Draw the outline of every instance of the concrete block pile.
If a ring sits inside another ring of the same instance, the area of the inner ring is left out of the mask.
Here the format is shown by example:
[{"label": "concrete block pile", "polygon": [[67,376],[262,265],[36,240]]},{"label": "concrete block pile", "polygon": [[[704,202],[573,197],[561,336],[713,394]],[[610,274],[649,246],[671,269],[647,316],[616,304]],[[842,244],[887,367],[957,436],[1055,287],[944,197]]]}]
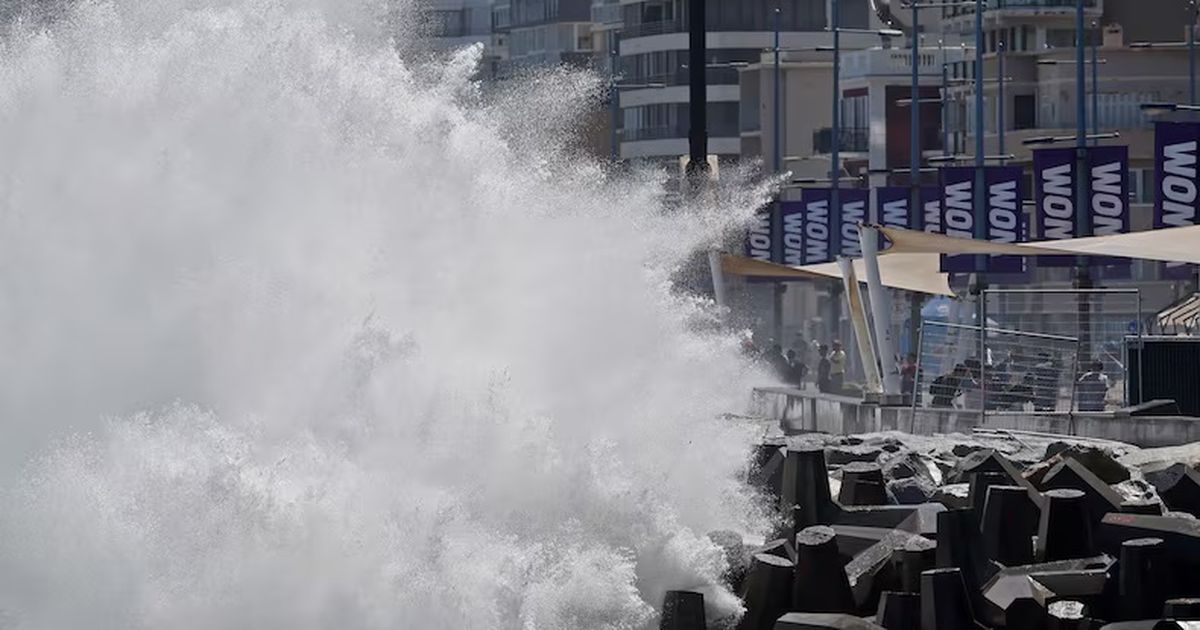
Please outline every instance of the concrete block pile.
[{"label": "concrete block pile", "polygon": [[[832,438],[826,443],[778,441],[761,446],[750,479],[779,509],[780,526],[775,539],[757,547],[726,548],[733,558],[729,580],[744,602],[745,610],[736,630],[867,629],[904,630],[968,630],[982,628],[1025,630],[1159,630],[1200,627],[1200,477],[1193,461],[1138,460],[1106,446],[1052,442],[1038,458],[986,448],[911,449],[904,445],[851,438]],[[670,592],[664,605],[662,629],[704,630],[703,601],[696,593]]]}]

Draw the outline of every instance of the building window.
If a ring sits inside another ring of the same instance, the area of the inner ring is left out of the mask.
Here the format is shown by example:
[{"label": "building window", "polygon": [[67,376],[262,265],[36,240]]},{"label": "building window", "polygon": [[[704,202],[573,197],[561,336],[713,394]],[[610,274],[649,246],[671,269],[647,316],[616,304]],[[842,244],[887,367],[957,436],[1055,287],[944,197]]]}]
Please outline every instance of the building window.
[{"label": "building window", "polygon": [[1036,100],[1033,94],[1014,95],[1014,129],[1020,130],[1025,129],[1032,129],[1036,127]]}]

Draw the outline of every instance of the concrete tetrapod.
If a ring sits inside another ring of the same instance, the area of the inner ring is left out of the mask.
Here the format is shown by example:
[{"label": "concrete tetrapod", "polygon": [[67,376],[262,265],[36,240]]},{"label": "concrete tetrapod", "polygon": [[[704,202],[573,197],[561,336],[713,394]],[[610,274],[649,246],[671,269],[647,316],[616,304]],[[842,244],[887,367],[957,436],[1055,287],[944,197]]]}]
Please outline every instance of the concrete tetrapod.
[{"label": "concrete tetrapod", "polygon": [[1163,617],[1178,620],[1200,620],[1200,598],[1176,598],[1165,601],[1163,608]]},{"label": "concrete tetrapod", "polygon": [[938,515],[938,528],[936,553],[935,554],[937,568],[958,568],[961,572],[961,577],[976,609],[982,606],[981,586],[994,575],[998,568],[984,556],[977,521],[973,510],[967,508],[946,511]]},{"label": "concrete tetrapod", "polygon": [[1121,496],[1102,480],[1076,460],[1068,458],[1058,464],[1047,474],[1043,484],[1043,490],[1061,489],[1065,488],[1078,490],[1084,493],[1084,504],[1090,521],[1095,529],[1106,514],[1112,512],[1119,512],[1123,501]]},{"label": "concrete tetrapod", "polygon": [[853,462],[844,466],[841,470],[843,476],[837,501],[844,506],[865,506],[886,505],[890,503],[887,495],[885,482],[881,468],[877,464],[862,462]]},{"label": "concrete tetrapod", "polygon": [[1165,553],[1165,546],[1163,540],[1158,538],[1141,538],[1122,542],[1119,564],[1118,591],[1119,604],[1118,611],[1122,620],[1152,619],[1163,610],[1163,604],[1166,599],[1165,582],[1169,569]]},{"label": "concrete tetrapod", "polygon": [[706,630],[704,598],[701,593],[689,591],[669,591],[665,594],[660,625],[660,630]]},{"label": "concrete tetrapod", "polygon": [[794,564],[785,558],[769,554],[755,554],[742,589],[742,598],[747,611],[738,625],[738,630],[771,630],[779,618],[791,609],[793,583]]},{"label": "concrete tetrapod", "polygon": [[882,630],[878,625],[857,617],[845,614],[813,613],[789,613],[777,620],[774,630]]},{"label": "concrete tetrapod", "polygon": [[887,630],[921,630],[921,598],[919,593],[886,591],[881,594],[879,605],[875,617],[875,623]]},{"label": "concrete tetrapod", "polygon": [[1049,605],[1047,613],[1047,630],[1089,630],[1090,622],[1086,615],[1086,609],[1083,603],[1070,600],[1060,600]]},{"label": "concrete tetrapod", "polygon": [[944,568],[927,571],[922,574],[921,599],[921,630],[962,630],[973,629],[978,627],[973,617],[970,599],[960,570],[956,568]]},{"label": "concrete tetrapod", "polygon": [[837,511],[831,496],[824,452],[823,448],[814,448],[789,449],[785,457],[781,494],[781,510],[784,514],[795,513],[797,530],[812,525],[832,523]]},{"label": "concrete tetrapod", "polygon": [[982,472],[969,475],[968,500],[971,508],[974,512],[978,521],[982,523],[989,488],[996,486],[1009,486],[1013,483],[1011,479],[1006,473],[994,473]]},{"label": "concrete tetrapod", "polygon": [[1088,557],[1094,554],[1092,524],[1085,501],[1085,492],[1075,489],[1054,489],[1043,493],[1044,502],[1039,523],[1036,553],[1038,560],[1043,562]]},{"label": "concrete tetrapod", "polygon": [[834,530],[826,526],[815,526],[804,529],[797,537],[796,546],[798,560],[795,568],[792,610],[799,612],[849,613],[855,610],[855,602],[842,559],[839,554]]},{"label": "concrete tetrapod", "polygon": [[1037,505],[1024,487],[996,485],[989,487],[981,524],[981,535],[985,554],[993,560],[1007,566],[1018,566],[1032,563],[1034,559],[1033,537],[1038,531],[1040,513]]}]

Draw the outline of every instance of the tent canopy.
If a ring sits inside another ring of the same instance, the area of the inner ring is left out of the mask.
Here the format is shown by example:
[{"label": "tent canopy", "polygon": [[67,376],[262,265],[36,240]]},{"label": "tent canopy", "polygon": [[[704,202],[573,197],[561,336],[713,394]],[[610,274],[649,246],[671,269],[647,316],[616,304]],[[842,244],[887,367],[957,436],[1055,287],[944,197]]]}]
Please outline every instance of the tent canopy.
[{"label": "tent canopy", "polygon": [[[1006,244],[980,240],[966,239],[894,227],[876,227],[891,241],[891,247],[880,252],[879,263],[882,283],[886,287],[935,295],[955,296],[950,288],[948,275],[940,270],[940,254],[998,254],[1030,256],[1045,255],[1089,255],[1196,264],[1200,265],[1200,225],[1121,234],[1028,243]],[[760,261],[740,256],[726,254],[723,258],[723,270],[728,274],[756,277],[807,279],[819,278],[842,279],[837,262],[795,267]],[[856,275],[862,280],[866,278],[865,265],[860,258],[854,261]]]}]

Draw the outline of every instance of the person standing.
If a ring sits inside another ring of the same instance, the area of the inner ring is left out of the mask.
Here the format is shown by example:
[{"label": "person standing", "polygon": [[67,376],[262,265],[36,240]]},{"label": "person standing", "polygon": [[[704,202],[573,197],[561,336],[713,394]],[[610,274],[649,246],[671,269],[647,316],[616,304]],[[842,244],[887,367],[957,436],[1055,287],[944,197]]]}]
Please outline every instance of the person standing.
[{"label": "person standing", "polygon": [[829,356],[829,350],[826,345],[822,344],[818,346],[818,354],[819,358],[817,378],[818,391],[826,393],[831,392],[831,362]]},{"label": "person standing", "polygon": [[830,355],[830,390],[836,393],[842,393],[845,381],[846,363],[846,354],[840,341],[835,340],[832,345],[832,351]]},{"label": "person standing", "polygon": [[801,360],[794,349],[789,349],[786,354],[788,366],[787,378],[787,382],[795,387],[800,388],[807,373],[808,369],[804,362]]},{"label": "person standing", "polygon": [[901,381],[901,393],[910,396],[914,393],[917,374],[917,355],[910,353],[906,355],[905,360],[901,365],[900,371]]},{"label": "person standing", "polygon": [[1094,359],[1089,365],[1089,371],[1082,375],[1078,381],[1077,388],[1078,410],[1082,412],[1101,412],[1105,410],[1105,402],[1110,381],[1103,371],[1103,362]]}]

